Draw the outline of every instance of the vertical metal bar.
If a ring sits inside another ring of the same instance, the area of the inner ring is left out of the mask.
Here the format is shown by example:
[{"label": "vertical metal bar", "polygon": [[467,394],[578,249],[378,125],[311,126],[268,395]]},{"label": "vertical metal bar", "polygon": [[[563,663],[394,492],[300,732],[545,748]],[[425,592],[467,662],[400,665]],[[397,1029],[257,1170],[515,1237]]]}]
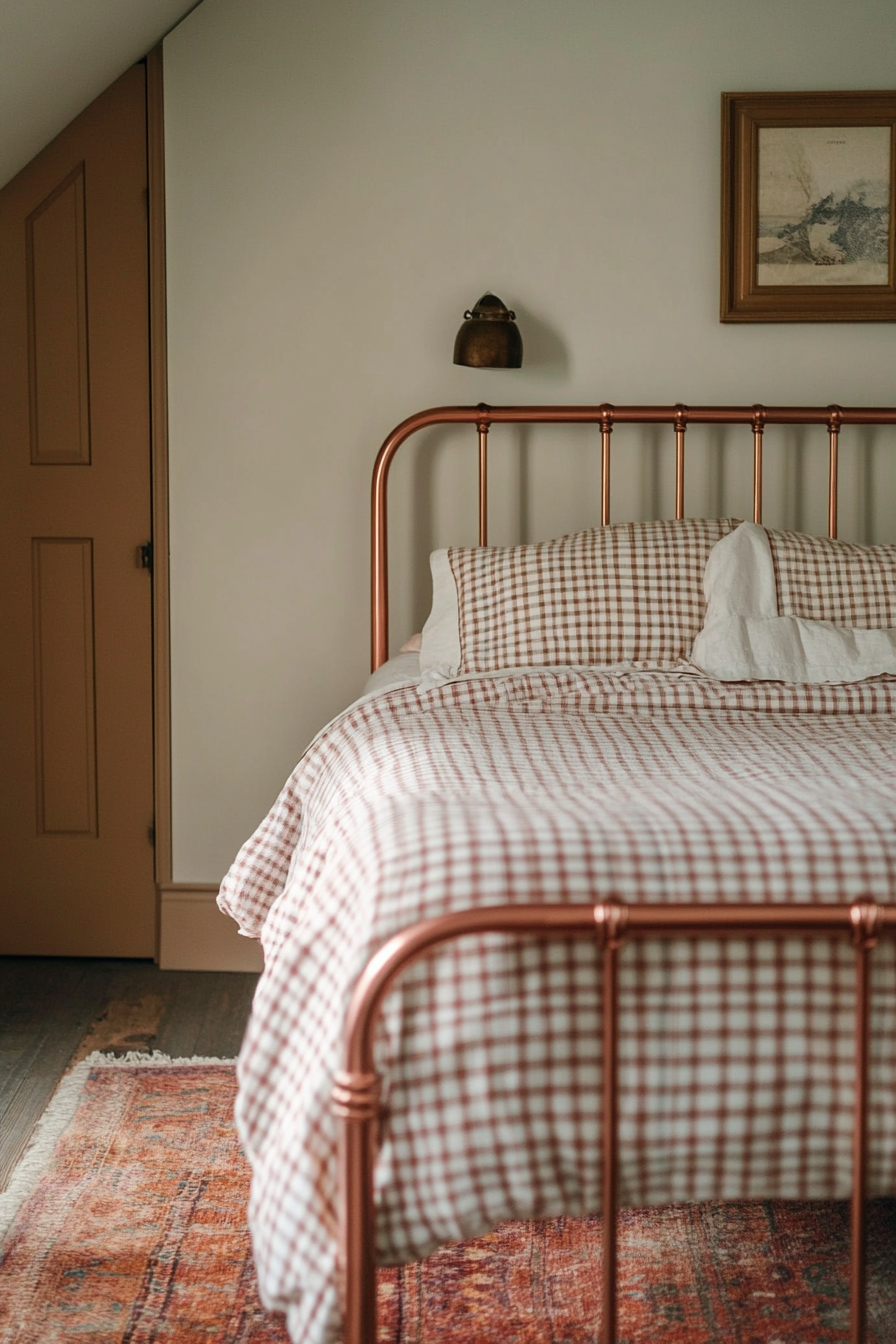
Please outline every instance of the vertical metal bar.
[{"label": "vertical metal bar", "polygon": [[616,1344],[617,1339],[618,1129],[618,953],[628,922],[627,908],[615,899],[595,906],[594,917],[602,950],[602,1065],[603,1109],[601,1133],[601,1186],[603,1282],[601,1344]]},{"label": "vertical metal bar", "polygon": [[850,1323],[850,1344],[865,1344],[866,1240],[864,1211],[867,1169],[867,1077],[868,1055],[868,991],[869,951],[862,946],[855,952],[855,1080],[853,1134],[853,1186],[851,1206],[850,1289],[851,1314]]},{"label": "vertical metal bar", "polygon": [[842,414],[840,408],[836,405],[829,407],[829,489],[828,512],[828,530],[830,538],[836,538],[838,527],[838,445]]},{"label": "vertical metal bar", "polygon": [[675,517],[678,521],[684,517],[684,459],[685,435],[687,424],[688,407],[681,405],[677,405],[674,423],[676,444],[675,485]]},{"label": "vertical metal bar", "polygon": [[602,1344],[617,1344],[617,1191],[618,1137],[618,950],[609,939],[603,950],[603,1067],[602,1184],[603,1258]]},{"label": "vertical metal bar", "polygon": [[880,909],[872,902],[857,902],[850,908],[855,952],[854,1091],[853,1141],[853,1182],[851,1212],[850,1283],[850,1344],[864,1344],[866,1323],[866,1251],[865,1196],[867,1185],[868,1127],[869,1000],[870,952],[876,943],[880,924]]},{"label": "vertical metal bar", "polygon": [[601,406],[601,526],[608,526],[610,517],[610,454],[612,426],[612,406]]},{"label": "vertical metal bar", "polygon": [[479,546],[487,546],[488,525],[487,512],[488,507],[487,494],[487,446],[489,426],[487,421],[478,421],[479,445]]},{"label": "vertical metal bar", "polygon": [[763,437],[766,414],[764,407],[756,404],[753,408],[754,414],[752,422],[753,436],[753,521],[759,525],[762,521],[762,471]]},{"label": "vertical metal bar", "polygon": [[371,547],[371,574],[372,578],[371,599],[371,667],[374,672],[388,659],[388,557],[386,487],[389,462],[381,457],[377,459],[374,472],[372,492]]},{"label": "vertical metal bar", "polygon": [[376,1126],[379,1110],[380,1078],[374,1073],[343,1072],[337,1075],[333,1093],[333,1112],[344,1121],[340,1129],[338,1156],[341,1242],[339,1247],[340,1283],[344,1322],[343,1344],[373,1344],[376,1338],[376,1276],[373,1177],[376,1154]]},{"label": "vertical metal bar", "polygon": [[763,432],[762,428],[754,429],[753,487],[753,521],[759,525],[762,520],[762,462]]}]

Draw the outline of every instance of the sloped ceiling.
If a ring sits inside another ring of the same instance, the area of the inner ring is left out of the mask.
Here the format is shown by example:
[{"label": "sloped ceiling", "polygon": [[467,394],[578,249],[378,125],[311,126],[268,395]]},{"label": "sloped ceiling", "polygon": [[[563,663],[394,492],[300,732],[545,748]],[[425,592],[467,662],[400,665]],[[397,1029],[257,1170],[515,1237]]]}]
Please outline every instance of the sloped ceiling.
[{"label": "sloped ceiling", "polygon": [[197,4],[197,0],[0,0],[0,186],[7,182],[95,98],[134,62],[140,59]]}]

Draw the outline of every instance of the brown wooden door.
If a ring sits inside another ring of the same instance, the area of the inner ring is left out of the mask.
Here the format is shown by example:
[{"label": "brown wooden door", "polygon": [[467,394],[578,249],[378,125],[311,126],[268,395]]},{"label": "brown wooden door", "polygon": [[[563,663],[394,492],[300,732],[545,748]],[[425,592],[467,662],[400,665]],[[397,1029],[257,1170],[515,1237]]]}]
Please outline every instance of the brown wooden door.
[{"label": "brown wooden door", "polygon": [[0,953],[148,957],[155,954],[153,846],[151,578],[138,562],[139,547],[150,540],[150,486],[146,122],[145,68],[131,68],[0,192],[0,779]]}]

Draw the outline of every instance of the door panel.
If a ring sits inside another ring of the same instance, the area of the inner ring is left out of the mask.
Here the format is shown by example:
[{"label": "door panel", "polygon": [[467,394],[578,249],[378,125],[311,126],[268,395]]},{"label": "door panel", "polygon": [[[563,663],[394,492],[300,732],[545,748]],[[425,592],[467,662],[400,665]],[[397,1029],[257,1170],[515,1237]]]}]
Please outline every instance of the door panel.
[{"label": "door panel", "polygon": [[153,957],[156,925],[153,845],[151,579],[138,563],[138,547],[150,538],[150,479],[145,70],[139,65],[125,73],[0,193],[0,523],[0,761],[0,953]]},{"label": "door panel", "polygon": [[36,824],[37,836],[75,834],[97,836],[95,725],[96,707],[93,648],[94,642],[93,563],[91,539],[34,538],[32,542],[33,641],[35,725]]},{"label": "door panel", "polygon": [[36,464],[90,464],[88,356],[87,334],[84,163],[80,164],[26,220],[26,274],[28,313],[31,463]]}]

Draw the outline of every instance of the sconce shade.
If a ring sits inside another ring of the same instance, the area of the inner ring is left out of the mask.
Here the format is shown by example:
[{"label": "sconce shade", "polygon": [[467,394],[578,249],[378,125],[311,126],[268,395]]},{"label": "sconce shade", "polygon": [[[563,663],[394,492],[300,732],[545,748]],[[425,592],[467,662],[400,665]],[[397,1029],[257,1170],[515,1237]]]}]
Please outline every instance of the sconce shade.
[{"label": "sconce shade", "polygon": [[522,337],[515,323],[515,313],[507,309],[496,295],[488,293],[483,295],[473,309],[465,312],[465,320],[459,330],[455,342],[453,363],[463,366],[489,368],[518,368],[522,366],[523,346]]}]

